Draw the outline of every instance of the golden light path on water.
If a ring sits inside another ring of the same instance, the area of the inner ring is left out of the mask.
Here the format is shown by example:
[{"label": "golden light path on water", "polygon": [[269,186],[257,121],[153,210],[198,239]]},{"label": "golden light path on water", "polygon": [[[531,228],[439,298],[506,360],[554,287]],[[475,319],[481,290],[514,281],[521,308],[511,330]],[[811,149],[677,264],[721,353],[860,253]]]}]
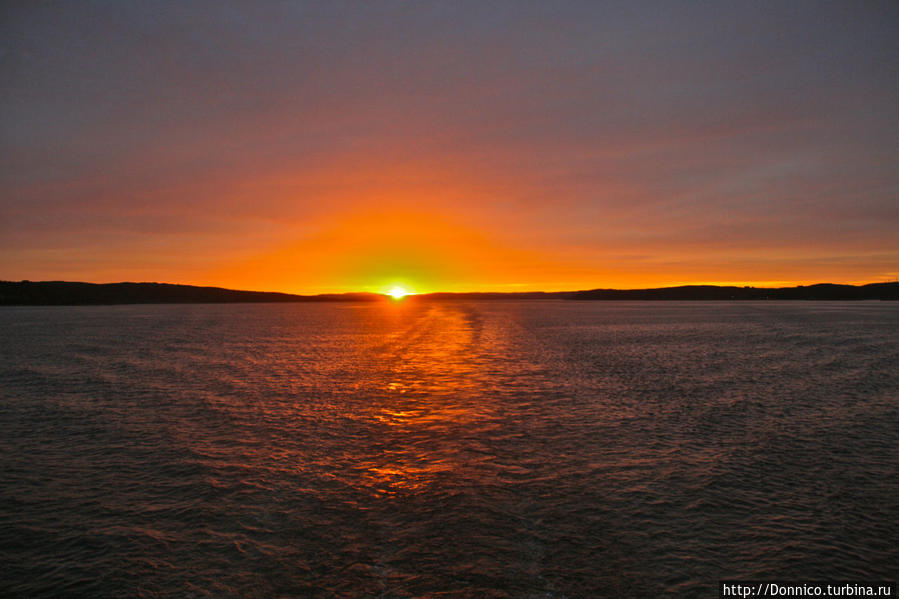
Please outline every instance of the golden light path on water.
[{"label": "golden light path on water", "polygon": [[[497,357],[513,353],[507,329],[494,323],[486,327],[476,307],[461,302],[428,302],[410,295],[390,293],[384,301],[338,306],[346,329],[324,330],[318,335],[308,336],[309,322],[285,320],[279,337],[270,338],[267,353],[275,358],[266,375],[287,384],[286,393],[271,396],[265,405],[242,405],[224,397],[210,397],[217,407],[249,425],[240,429],[250,436],[269,434],[255,420],[258,409],[263,411],[265,421],[279,423],[275,430],[289,429],[304,437],[310,432],[302,429],[319,420],[318,409],[331,410],[319,418],[347,422],[346,440],[334,442],[341,449],[325,453],[311,452],[289,438],[286,443],[245,439],[243,462],[277,470],[289,469],[327,479],[336,479],[375,499],[423,494],[439,477],[492,478],[496,460],[477,438],[496,426],[495,395],[483,391],[515,376],[516,368],[510,361],[507,372],[490,372],[487,368]],[[255,363],[245,364],[248,373],[234,372],[234,382],[254,378]],[[320,395],[326,389],[327,402],[310,406],[306,395]],[[191,431],[184,431],[183,441],[194,446],[198,442]],[[201,455],[210,448],[195,448]]]},{"label": "golden light path on water", "polygon": [[491,406],[488,398],[476,394],[484,360],[478,359],[484,340],[480,322],[462,307],[444,304],[416,305],[413,297],[400,302],[384,305],[387,319],[402,324],[385,338],[364,350],[375,361],[370,384],[374,395],[380,399],[371,409],[370,416],[390,429],[389,437],[403,441],[378,456],[360,461],[358,467],[367,471],[367,478],[376,494],[387,496],[423,490],[441,475],[464,469],[469,458],[455,442],[456,435],[464,435],[464,430],[476,428],[474,422],[490,419]]}]

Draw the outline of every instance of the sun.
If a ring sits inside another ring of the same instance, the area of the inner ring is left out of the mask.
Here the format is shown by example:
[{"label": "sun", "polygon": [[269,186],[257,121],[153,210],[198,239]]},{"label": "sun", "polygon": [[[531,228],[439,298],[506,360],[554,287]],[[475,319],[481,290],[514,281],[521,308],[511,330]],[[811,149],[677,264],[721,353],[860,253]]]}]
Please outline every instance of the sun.
[{"label": "sun", "polygon": [[405,288],[398,285],[396,285],[391,287],[387,290],[386,294],[390,296],[395,300],[399,300],[406,296],[411,294],[411,292]]}]

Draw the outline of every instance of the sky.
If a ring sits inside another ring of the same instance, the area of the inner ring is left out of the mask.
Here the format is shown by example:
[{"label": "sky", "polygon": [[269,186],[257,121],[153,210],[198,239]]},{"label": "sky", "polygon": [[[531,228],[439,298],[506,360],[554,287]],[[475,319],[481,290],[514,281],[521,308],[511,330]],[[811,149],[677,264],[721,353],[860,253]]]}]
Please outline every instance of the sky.
[{"label": "sky", "polygon": [[399,283],[414,291],[507,291],[653,287],[699,283],[773,286],[822,282],[859,283],[897,280],[899,269],[899,6],[895,1],[675,1],[236,2],[3,2],[0,6],[0,280],[154,281],[302,293],[381,291]]}]

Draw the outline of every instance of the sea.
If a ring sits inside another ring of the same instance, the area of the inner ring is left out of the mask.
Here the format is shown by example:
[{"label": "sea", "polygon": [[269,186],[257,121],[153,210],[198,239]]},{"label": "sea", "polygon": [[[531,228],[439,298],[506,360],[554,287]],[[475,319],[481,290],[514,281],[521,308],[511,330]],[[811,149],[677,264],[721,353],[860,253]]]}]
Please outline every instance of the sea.
[{"label": "sea", "polygon": [[396,302],[48,307],[0,307],[0,595],[12,597],[293,597],[468,598],[717,597],[720,580],[896,580],[899,559],[899,304],[888,302],[779,302],[431,301],[409,298]]}]

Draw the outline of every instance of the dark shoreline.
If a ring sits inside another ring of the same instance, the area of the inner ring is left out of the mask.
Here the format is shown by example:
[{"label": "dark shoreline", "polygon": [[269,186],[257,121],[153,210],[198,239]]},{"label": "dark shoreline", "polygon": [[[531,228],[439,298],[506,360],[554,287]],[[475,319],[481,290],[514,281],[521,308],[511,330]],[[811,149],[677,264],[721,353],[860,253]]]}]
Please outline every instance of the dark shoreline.
[{"label": "dark shoreline", "polygon": [[[288,303],[311,302],[358,302],[385,301],[386,296],[370,293],[325,294],[309,296],[272,292],[240,291],[221,288],[159,283],[120,283],[102,284],[54,281],[48,282],[0,281],[0,306],[158,304],[195,303]],[[509,292],[435,293],[412,296],[408,299],[449,300],[520,300],[553,299],[593,301],[730,301],[789,300],[833,301],[899,300],[899,281],[856,286],[825,283],[807,286],[769,288],[699,285],[633,290],[600,289],[565,292]]]}]

